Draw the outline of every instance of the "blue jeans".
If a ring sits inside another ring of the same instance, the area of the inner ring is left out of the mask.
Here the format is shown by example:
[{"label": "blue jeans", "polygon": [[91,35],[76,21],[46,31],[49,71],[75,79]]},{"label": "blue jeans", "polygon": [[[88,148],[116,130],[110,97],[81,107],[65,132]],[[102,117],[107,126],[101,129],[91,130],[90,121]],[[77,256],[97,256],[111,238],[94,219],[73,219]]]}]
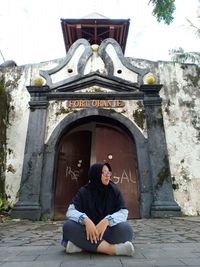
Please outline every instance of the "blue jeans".
[{"label": "blue jeans", "polygon": [[[63,225],[63,239],[62,243],[65,247],[68,241],[70,241],[80,248],[81,248],[86,251],[91,252],[96,252],[99,245],[102,241],[102,240],[97,242],[98,243],[91,243],[86,237],[86,231],[85,226],[81,224],[71,220],[67,220]],[[123,243],[127,241],[132,241],[134,236],[132,227],[130,226],[128,222],[123,222],[111,227],[108,226],[103,236],[103,240],[104,240],[111,244],[114,244]]]}]

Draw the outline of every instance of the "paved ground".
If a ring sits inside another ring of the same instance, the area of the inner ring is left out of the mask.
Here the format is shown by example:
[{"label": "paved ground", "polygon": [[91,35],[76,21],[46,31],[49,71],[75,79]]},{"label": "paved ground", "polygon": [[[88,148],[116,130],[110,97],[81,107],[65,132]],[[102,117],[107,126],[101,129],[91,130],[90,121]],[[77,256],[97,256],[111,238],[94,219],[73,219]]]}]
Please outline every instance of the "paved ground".
[{"label": "paved ground", "polygon": [[45,222],[41,221],[37,222],[26,221],[11,221],[0,223],[0,267],[76,267],[99,267],[103,266],[108,267],[161,267],[180,267],[187,266],[200,267],[200,217],[185,217],[181,218],[159,219],[148,219],[134,220],[130,221],[134,228],[136,233],[136,238],[134,242],[136,252],[134,257],[111,256],[86,253],[79,253],[75,255],[66,255],[60,244],[62,222]]}]

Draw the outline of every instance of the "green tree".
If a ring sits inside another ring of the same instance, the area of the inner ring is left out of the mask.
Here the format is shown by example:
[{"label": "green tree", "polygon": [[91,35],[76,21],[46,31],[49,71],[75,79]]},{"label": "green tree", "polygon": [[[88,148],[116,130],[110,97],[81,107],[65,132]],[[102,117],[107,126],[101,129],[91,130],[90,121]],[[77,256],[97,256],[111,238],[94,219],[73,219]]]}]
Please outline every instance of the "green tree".
[{"label": "green tree", "polygon": [[155,17],[156,17],[158,22],[164,21],[163,22],[169,25],[173,20],[174,19],[173,14],[176,8],[175,5],[175,0],[150,0],[149,3],[149,4],[152,3],[153,5],[153,10],[152,12]]}]

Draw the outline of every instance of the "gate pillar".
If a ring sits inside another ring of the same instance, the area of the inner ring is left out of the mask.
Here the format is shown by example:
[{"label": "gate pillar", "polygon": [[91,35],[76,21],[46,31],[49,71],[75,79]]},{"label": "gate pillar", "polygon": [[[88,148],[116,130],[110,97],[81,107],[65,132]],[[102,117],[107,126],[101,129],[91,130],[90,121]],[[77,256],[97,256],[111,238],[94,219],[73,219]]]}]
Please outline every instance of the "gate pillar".
[{"label": "gate pillar", "polygon": [[16,203],[11,212],[11,216],[15,218],[22,218],[36,220],[40,219],[41,213],[41,208],[39,203],[41,178],[43,161],[43,156],[44,142],[46,122],[46,115],[48,103],[46,92],[48,92],[48,87],[33,87],[27,87],[27,88],[31,96],[31,100],[29,103],[30,109],[28,125],[26,141],[22,174],[21,183],[19,193],[19,201]]},{"label": "gate pillar", "polygon": [[151,173],[153,189],[153,202],[151,208],[151,217],[159,217],[180,216],[180,208],[174,199],[173,192],[169,162],[168,157],[167,147],[165,134],[163,120],[161,105],[162,100],[158,93],[163,85],[143,85],[142,90],[144,93],[144,101],[145,111],[147,126],[149,157],[151,168]]}]

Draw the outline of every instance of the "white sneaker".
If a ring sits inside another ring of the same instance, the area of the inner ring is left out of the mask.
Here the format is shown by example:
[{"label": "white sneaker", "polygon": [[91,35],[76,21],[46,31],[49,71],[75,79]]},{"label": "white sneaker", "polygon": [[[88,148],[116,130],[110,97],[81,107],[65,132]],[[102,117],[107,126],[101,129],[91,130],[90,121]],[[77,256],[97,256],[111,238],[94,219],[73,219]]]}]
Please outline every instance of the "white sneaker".
[{"label": "white sneaker", "polygon": [[73,253],[77,253],[82,251],[82,249],[75,245],[70,241],[68,241],[67,244],[66,249],[66,253],[70,254]]},{"label": "white sneaker", "polygon": [[116,244],[115,246],[116,250],[116,255],[122,255],[133,256],[135,252],[135,250],[133,245],[130,241],[126,241],[125,243]]}]

